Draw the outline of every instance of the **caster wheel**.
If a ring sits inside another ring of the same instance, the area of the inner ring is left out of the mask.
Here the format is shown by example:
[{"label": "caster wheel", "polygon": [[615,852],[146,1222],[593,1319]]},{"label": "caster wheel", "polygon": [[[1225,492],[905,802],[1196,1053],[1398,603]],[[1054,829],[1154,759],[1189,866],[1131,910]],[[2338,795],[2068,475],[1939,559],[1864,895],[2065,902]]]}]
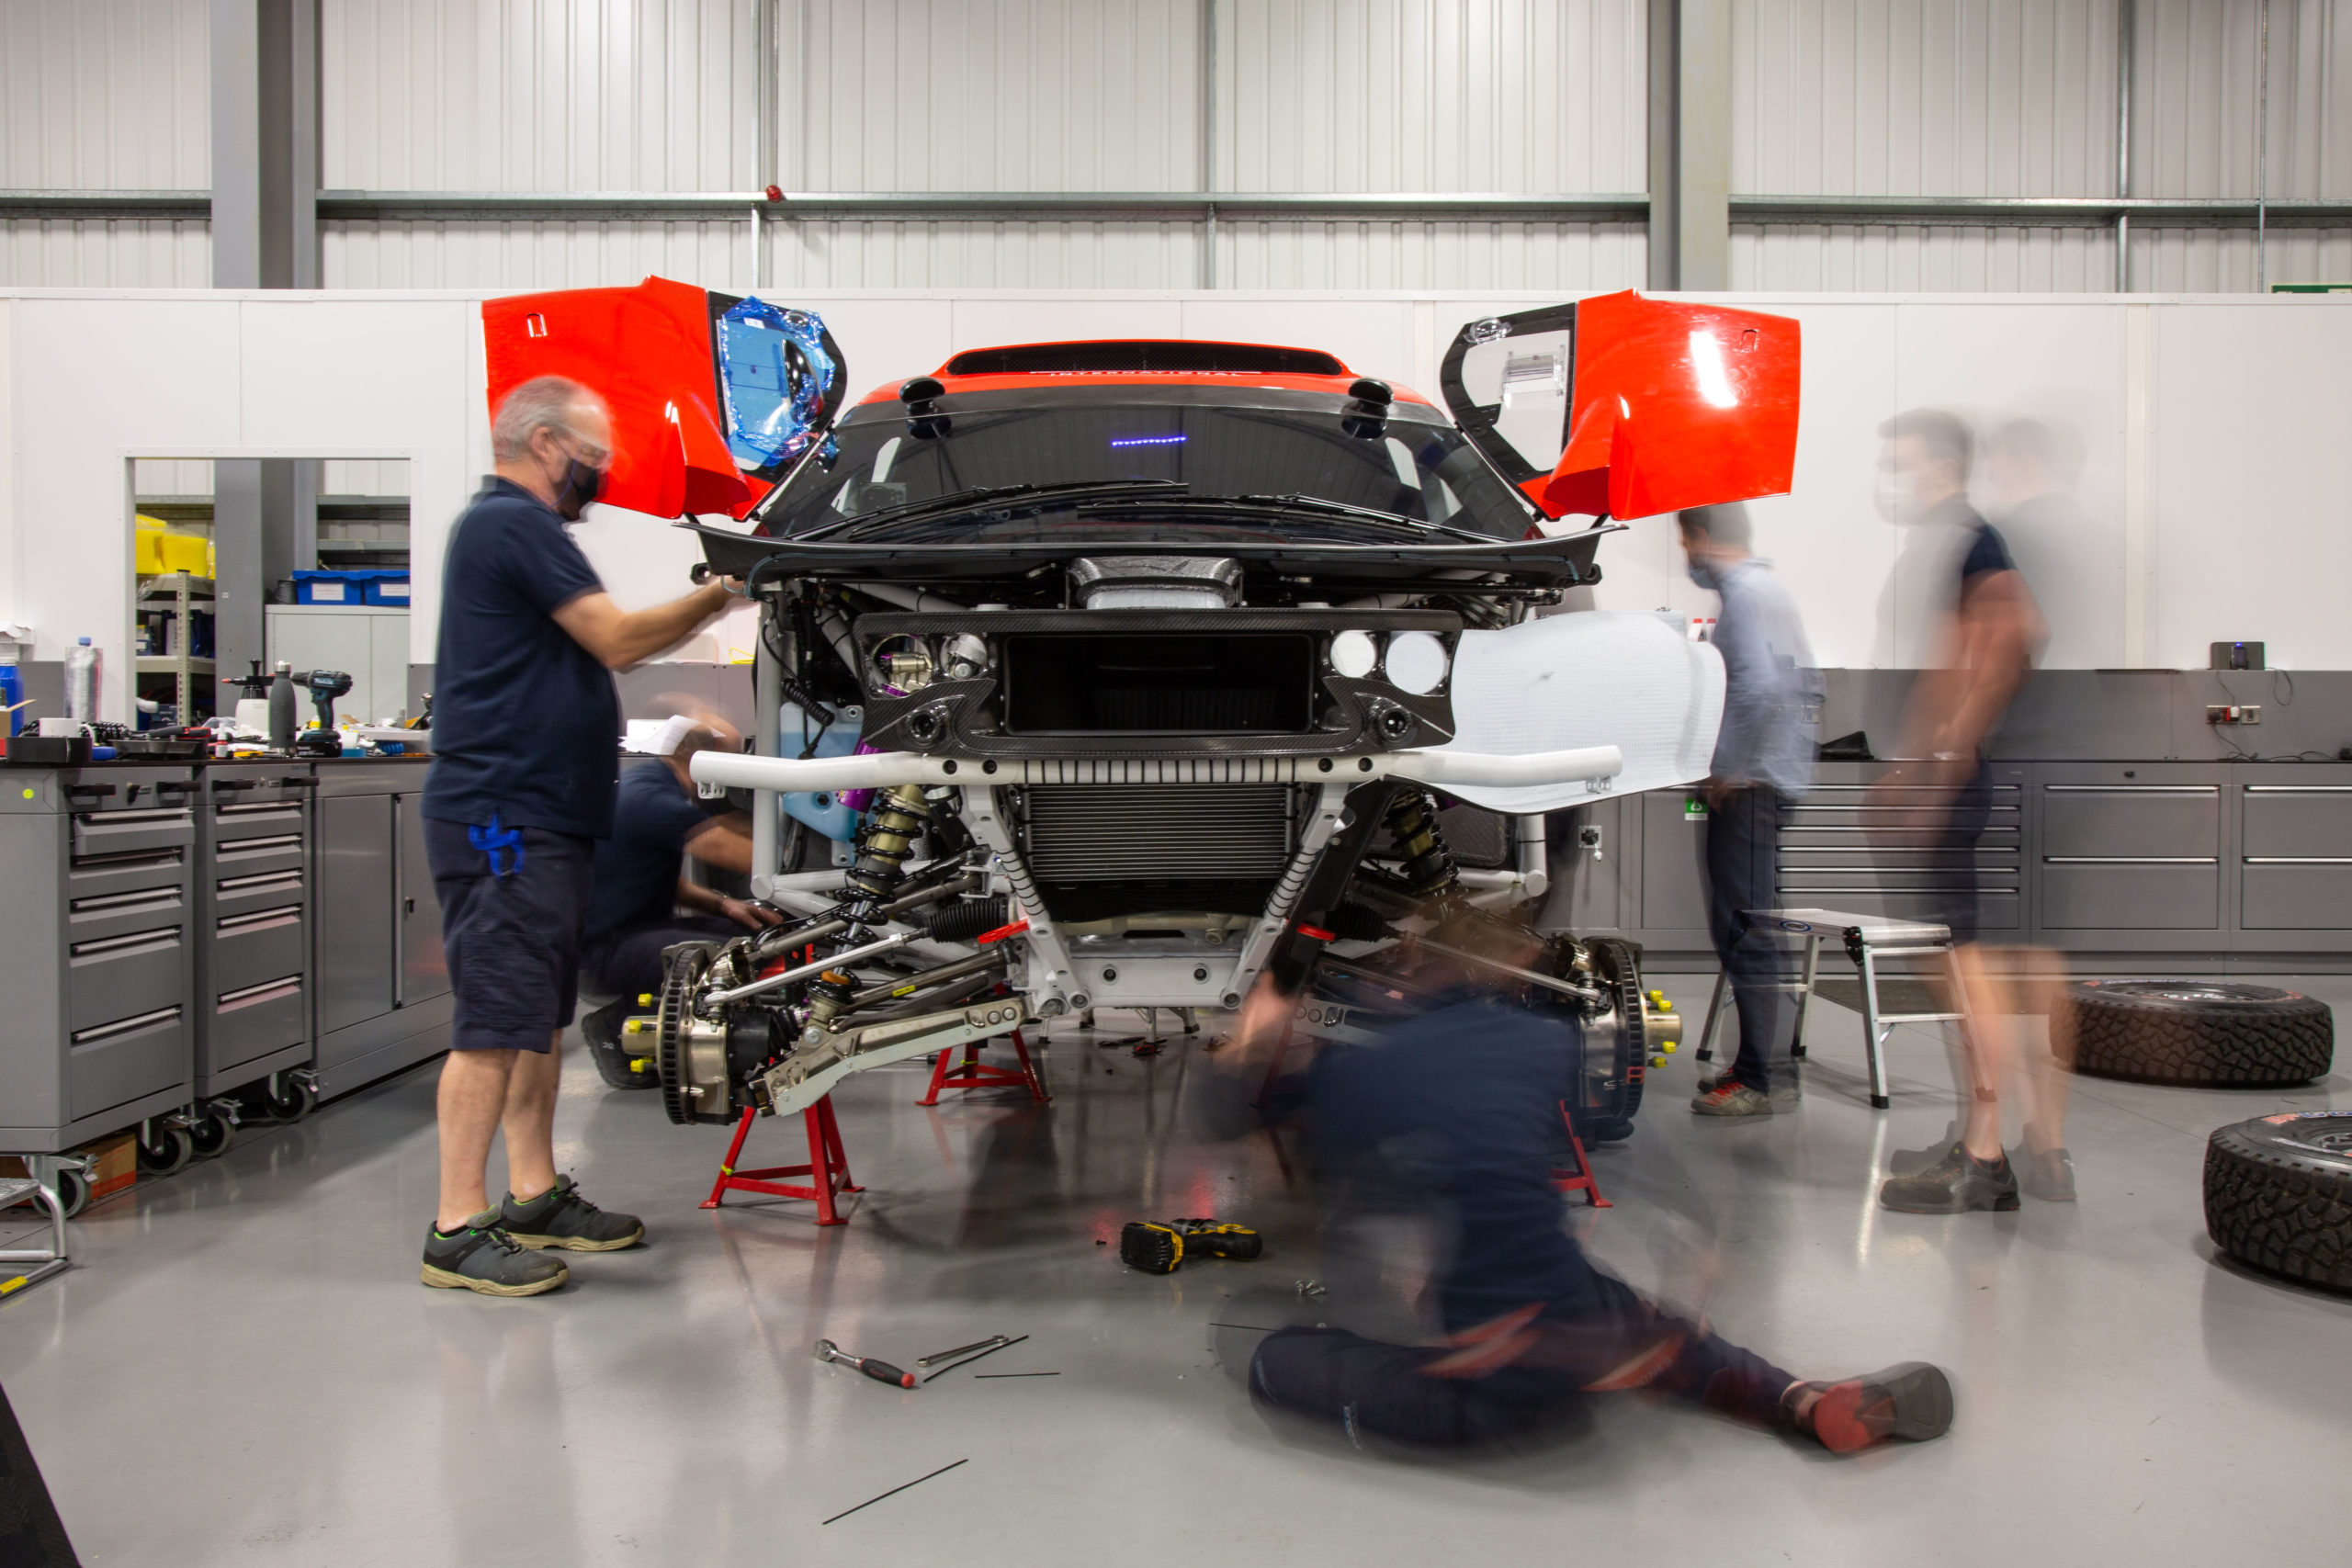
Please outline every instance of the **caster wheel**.
[{"label": "caster wheel", "polygon": [[139,1169],[144,1174],[160,1177],[174,1174],[185,1168],[194,1156],[195,1147],[190,1133],[185,1128],[158,1126],[149,1134],[136,1138],[136,1157]]},{"label": "caster wheel", "polygon": [[90,1182],[85,1173],[76,1168],[58,1172],[56,1186],[65,1218],[74,1218],[86,1206],[91,1191]]},{"label": "caster wheel", "polygon": [[235,1142],[238,1125],[224,1113],[215,1113],[194,1122],[187,1131],[195,1158],[213,1158],[226,1153]]},{"label": "caster wheel", "polygon": [[266,1083],[257,1093],[260,1104],[266,1115],[283,1122],[299,1122],[315,1110],[318,1100],[315,1088],[304,1080],[290,1077],[283,1079],[275,1089]]}]

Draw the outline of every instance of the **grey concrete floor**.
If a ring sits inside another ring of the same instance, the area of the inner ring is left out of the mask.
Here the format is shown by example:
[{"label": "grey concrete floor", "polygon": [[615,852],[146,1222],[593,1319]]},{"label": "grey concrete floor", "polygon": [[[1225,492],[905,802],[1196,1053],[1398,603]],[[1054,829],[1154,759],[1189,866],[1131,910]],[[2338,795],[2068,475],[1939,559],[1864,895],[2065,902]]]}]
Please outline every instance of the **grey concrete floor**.
[{"label": "grey concrete floor", "polygon": [[[435,1179],[429,1066],[88,1212],[74,1226],[78,1267],[0,1305],[0,1373],[85,1561],[93,1564],[651,1563],[1649,1562],[2296,1563],[2329,1561],[2352,1412],[2352,1304],[2218,1262],[2199,1220],[2200,1147],[2212,1126],[2279,1109],[2352,1105],[2344,1072],[2301,1091],[2232,1094],[2078,1081],[2070,1132],[2082,1201],[2002,1216],[1912,1217],[1875,1207],[1872,1172],[1890,1149],[1932,1141],[1953,1103],[1937,1036],[1907,1027],[1894,1043],[1894,1110],[1867,1108],[1855,1014],[1820,1005],[1802,1111],[1753,1123],[1697,1121],[1686,1112],[1690,1055],[1658,1076],[1635,1138],[1598,1156],[1613,1207],[1572,1220],[1607,1263],[1806,1376],[1930,1358],[1953,1372],[1961,1414],[1947,1440],[1839,1461],[1687,1410],[1621,1397],[1561,1447],[1505,1461],[1401,1463],[1266,1425],[1211,1351],[1221,1323],[1378,1314],[1344,1290],[1302,1303],[1293,1281],[1324,1274],[1307,1200],[1270,1140],[1205,1145],[1171,1115],[1197,1048],[1146,1063],[1066,1034],[1047,1053],[1056,1104],[1037,1111],[1001,1090],[922,1111],[916,1071],[870,1072],[836,1096],[861,1198],[846,1228],[817,1230],[805,1203],[745,1201],[700,1210],[726,1134],[668,1125],[653,1095],[607,1092],[575,1055],[559,1116],[559,1156],[594,1199],[646,1216],[650,1246],[574,1260],[569,1289],[519,1303],[423,1289],[415,1267]],[[1119,1267],[1114,1238],[1125,1219],[1209,1213],[1262,1225],[1270,1256],[1149,1279]],[[1001,1331],[1028,1341],[909,1393],[812,1359],[816,1338],[900,1362]],[[773,1120],[746,1154],[761,1165],[800,1156]],[[832,1524],[851,1506],[959,1460],[967,1463]],[[1708,980],[1662,978],[1686,1011],[1703,1008]],[[1409,1249],[1385,1270],[1392,1298],[1416,1288]],[[2352,980],[2322,977],[2303,987],[2343,1009]]]}]

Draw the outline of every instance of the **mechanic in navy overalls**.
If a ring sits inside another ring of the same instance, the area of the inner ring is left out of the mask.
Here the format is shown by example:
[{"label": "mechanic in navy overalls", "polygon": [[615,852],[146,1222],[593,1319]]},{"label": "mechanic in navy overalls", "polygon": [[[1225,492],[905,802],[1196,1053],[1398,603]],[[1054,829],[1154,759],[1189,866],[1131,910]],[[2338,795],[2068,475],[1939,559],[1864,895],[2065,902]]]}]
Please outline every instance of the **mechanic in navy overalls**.
[{"label": "mechanic in navy overalls", "polygon": [[[600,397],[572,380],[542,376],[509,392],[492,420],[495,470],[455,524],[444,562],[435,682],[434,761],[424,795],[424,840],[443,913],[443,935],[456,1006],[450,1048],[439,1082],[440,1205],[424,1249],[424,1282],[502,1296],[533,1295],[564,1284],[568,1269],[546,1249],[603,1252],[634,1245],[644,1234],[637,1218],[597,1209],[555,1169],[551,1138],[562,1032],[571,1023],[594,843],[611,832],[620,724],[612,672],[648,660],[690,636],[730,602],[720,581],[650,609],[622,611],[565,528],[599,495],[612,455],[611,419]],[[485,1168],[492,1135],[504,1129],[510,1189],[497,1204],[487,1197]]]}]

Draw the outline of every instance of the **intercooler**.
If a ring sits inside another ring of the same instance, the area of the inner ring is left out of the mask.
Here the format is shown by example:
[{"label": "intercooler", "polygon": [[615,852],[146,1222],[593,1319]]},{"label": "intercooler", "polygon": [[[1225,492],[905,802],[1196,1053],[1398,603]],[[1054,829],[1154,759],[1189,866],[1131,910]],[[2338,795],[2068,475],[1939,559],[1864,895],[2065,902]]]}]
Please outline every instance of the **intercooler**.
[{"label": "intercooler", "polygon": [[1025,852],[1032,874],[1046,884],[1245,880],[1280,877],[1293,852],[1291,790],[1287,785],[1144,785],[1097,786],[1035,785],[1025,791]]}]

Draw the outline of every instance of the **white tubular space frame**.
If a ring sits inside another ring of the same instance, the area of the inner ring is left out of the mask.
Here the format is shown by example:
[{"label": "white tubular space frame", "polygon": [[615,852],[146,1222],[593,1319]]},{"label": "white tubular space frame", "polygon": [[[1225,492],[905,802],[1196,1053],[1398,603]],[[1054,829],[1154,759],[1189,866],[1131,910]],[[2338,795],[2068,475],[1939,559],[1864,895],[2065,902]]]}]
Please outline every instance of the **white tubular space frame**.
[{"label": "white tubular space frame", "polygon": [[1362,757],[997,759],[992,764],[975,759],[933,758],[902,751],[825,758],[792,759],[703,750],[692,757],[689,770],[696,782],[782,792],[840,791],[910,784],[952,785],[1179,784],[1352,784],[1392,775],[1425,784],[1509,787],[1610,779],[1623,768],[1623,753],[1613,745],[1519,755],[1464,753],[1445,750],[1404,750]]}]

